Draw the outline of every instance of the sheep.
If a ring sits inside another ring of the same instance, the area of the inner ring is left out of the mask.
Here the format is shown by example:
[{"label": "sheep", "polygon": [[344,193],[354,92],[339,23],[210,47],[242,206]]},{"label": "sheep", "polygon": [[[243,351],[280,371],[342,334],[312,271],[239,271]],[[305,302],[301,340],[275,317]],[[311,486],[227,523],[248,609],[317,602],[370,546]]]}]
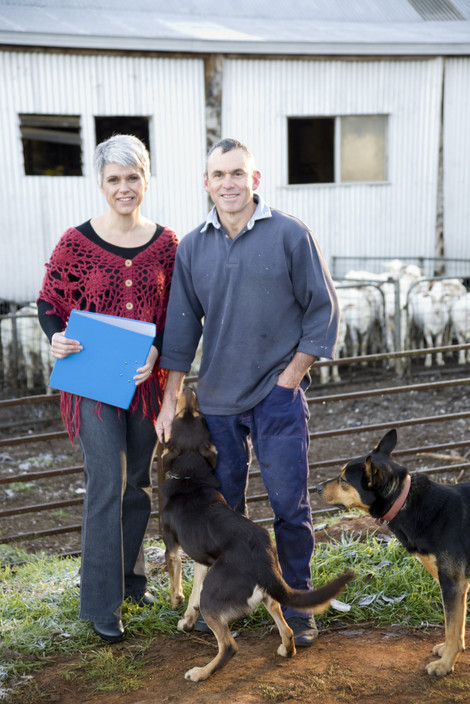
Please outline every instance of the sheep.
[{"label": "sheep", "polygon": [[[419,266],[406,264],[397,258],[383,263],[385,271],[378,273],[362,270],[352,270],[345,274],[342,284],[336,284],[342,314],[347,326],[351,356],[365,355],[369,351],[395,352],[421,346],[426,347],[451,345],[453,333],[460,343],[468,339],[468,301],[462,280],[448,277],[436,280],[424,279]],[[390,359],[389,364],[401,373],[409,361]],[[377,337],[374,333],[374,327],[382,331],[385,341],[370,350]],[[444,363],[443,354],[437,354],[436,363],[441,367]],[[432,365],[431,355],[425,355],[425,367]],[[465,352],[460,352],[459,363],[463,363]],[[352,282],[357,282],[357,289],[352,286]],[[351,286],[343,287],[347,280]],[[467,304],[459,302],[463,298]]]},{"label": "sheep", "polygon": [[[33,390],[36,373],[39,367],[47,393],[52,393],[48,385],[50,374],[53,364],[53,359],[50,349],[50,345],[39,324],[37,316],[37,307],[35,303],[31,303],[20,308],[15,314],[4,317],[0,323],[0,330],[3,359],[4,383],[11,382],[11,378],[15,371],[15,356],[17,364],[23,364],[26,377],[26,386],[28,390]],[[16,347],[14,341],[14,331],[16,327]]]},{"label": "sheep", "polygon": [[[409,300],[410,322],[410,326],[414,328],[418,346],[422,344],[424,338],[425,347],[442,346],[444,343],[444,338],[450,318],[448,308],[443,298],[441,289],[432,287],[427,292],[421,291],[413,292]],[[436,353],[436,363],[439,367],[444,365],[444,361],[442,353]],[[430,367],[432,364],[432,354],[427,354],[425,358],[425,367]]]},{"label": "sheep", "polygon": [[373,286],[357,286],[359,287],[336,288],[341,315],[348,334],[351,347],[351,356],[367,355],[368,347],[376,328],[377,322],[380,318],[380,294]]},{"label": "sheep", "polygon": [[[340,382],[341,380],[337,365],[332,365],[330,366],[323,366],[318,368],[320,376],[320,384],[326,384],[331,380],[335,382]],[[345,346],[347,327],[342,315],[340,315],[338,327],[338,332],[337,336],[335,358],[339,357],[345,350]],[[325,358],[320,358],[320,361],[327,359]]]},{"label": "sheep", "polygon": [[[344,279],[366,282],[375,282],[382,292],[385,310],[384,316],[385,320],[385,340],[386,350],[390,352],[407,348],[407,325],[406,314],[407,294],[411,287],[422,278],[421,270],[415,265],[407,265],[397,258],[382,264],[389,272],[375,273],[361,270],[348,272]],[[376,307],[382,308],[382,301],[376,290],[374,294],[377,300]],[[399,321],[396,320],[397,304],[399,313]],[[397,337],[399,341],[398,346],[395,341]],[[391,360],[391,367],[395,362]],[[383,316],[379,314],[379,320]]]},{"label": "sheep", "polygon": [[[464,295],[454,300],[451,307],[450,316],[452,326],[452,330],[457,340],[458,344],[470,343],[470,292]],[[458,363],[463,364],[470,363],[470,349],[468,350],[459,350]]]}]

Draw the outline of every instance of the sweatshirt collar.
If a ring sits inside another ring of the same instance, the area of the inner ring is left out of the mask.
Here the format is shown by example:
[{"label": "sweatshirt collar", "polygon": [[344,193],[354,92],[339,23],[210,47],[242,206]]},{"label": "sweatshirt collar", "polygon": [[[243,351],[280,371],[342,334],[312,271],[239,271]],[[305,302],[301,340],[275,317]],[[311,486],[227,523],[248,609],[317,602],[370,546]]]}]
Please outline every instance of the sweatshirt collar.
[{"label": "sweatshirt collar", "polygon": [[[265,202],[259,194],[254,194],[254,200],[257,204],[255,211],[246,226],[247,231],[253,228],[256,221],[272,217],[271,209]],[[214,205],[209,213],[203,226],[200,231],[201,233],[207,231],[210,224],[216,229],[221,229],[221,225],[219,221],[217,211]]]}]

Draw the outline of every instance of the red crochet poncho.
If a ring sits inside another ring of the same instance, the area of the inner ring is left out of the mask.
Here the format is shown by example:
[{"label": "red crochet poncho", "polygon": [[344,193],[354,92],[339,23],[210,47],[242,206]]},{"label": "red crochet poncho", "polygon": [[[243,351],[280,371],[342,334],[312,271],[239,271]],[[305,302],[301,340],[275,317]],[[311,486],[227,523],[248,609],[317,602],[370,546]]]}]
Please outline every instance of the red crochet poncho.
[{"label": "red crochet poncho", "polygon": [[[89,239],[75,228],[69,228],[63,235],[56,246],[46,267],[46,272],[39,298],[53,305],[50,313],[58,315],[62,320],[64,330],[72,309],[91,310],[95,312],[125,317],[155,323],[159,334],[164,328],[172,273],[178,240],[175,233],[166,227],[159,237],[131,259],[111,253]],[[167,374],[166,370],[160,369],[157,361],[150,379],[137,387],[131,406],[132,412],[142,400],[144,415],[154,421],[158,413],[151,401],[151,387],[155,388],[157,397],[161,400]],[[73,404],[73,396],[61,391],[61,407],[64,423],[71,439],[78,433],[79,426],[78,403]]]}]

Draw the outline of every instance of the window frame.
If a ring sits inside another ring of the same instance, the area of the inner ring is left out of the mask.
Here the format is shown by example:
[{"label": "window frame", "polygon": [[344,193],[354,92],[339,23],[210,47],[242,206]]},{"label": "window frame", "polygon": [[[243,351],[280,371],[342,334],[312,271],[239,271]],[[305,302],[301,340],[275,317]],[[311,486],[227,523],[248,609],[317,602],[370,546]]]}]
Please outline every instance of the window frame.
[{"label": "window frame", "polygon": [[[18,124],[22,149],[24,177],[61,177],[66,178],[83,177],[84,171],[82,127],[82,116],[78,114],[52,113],[32,113],[20,112],[18,116]],[[41,164],[41,160],[45,156],[40,152],[35,154],[34,143],[43,143],[47,145],[59,145],[78,148],[78,153],[74,155],[70,153],[66,164],[76,173],[57,173],[57,164],[52,165],[52,161],[47,160],[51,165],[48,173],[47,165]],[[38,167],[38,162],[42,170],[39,174],[33,170]]]},{"label": "window frame", "polygon": [[[286,180],[288,188],[315,187],[325,187],[355,185],[382,185],[390,183],[389,170],[389,134],[390,114],[378,112],[376,113],[347,113],[332,115],[288,115],[286,124],[287,156],[287,176]],[[333,165],[334,181],[313,182],[299,183],[290,183],[289,178],[290,144],[289,139],[289,120],[319,120],[329,118],[333,120],[334,126],[334,137],[333,142],[334,146]],[[341,124],[342,118],[349,117],[384,117],[384,178],[379,180],[341,180],[341,151],[342,133]]]}]

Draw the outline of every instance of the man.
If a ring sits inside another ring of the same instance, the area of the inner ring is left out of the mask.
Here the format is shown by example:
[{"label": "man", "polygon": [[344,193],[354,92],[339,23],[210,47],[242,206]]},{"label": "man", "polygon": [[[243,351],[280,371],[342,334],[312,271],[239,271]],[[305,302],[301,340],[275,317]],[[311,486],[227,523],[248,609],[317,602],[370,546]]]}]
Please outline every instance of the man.
[{"label": "man", "polygon": [[[246,512],[246,490],[250,460],[249,437],[252,443],[275,517],[274,530],[283,575],[291,588],[312,589],[310,561],[315,546],[307,482],[308,475],[309,413],[304,392],[309,383],[309,368],[318,357],[333,357],[338,321],[337,302],[331,278],[311,231],[299,220],[269,207],[255,194],[261,179],[247,146],[233,139],[222,139],[208,152],[204,185],[214,204],[205,223],[186,235],[179,244],[173,276],[160,366],[170,370],[161,410],[156,423],[158,439],[169,438],[178,396],[203,332],[202,354],[197,393],[200,410],[204,413],[218,454],[217,476],[225,499],[237,511]],[[313,617],[286,610],[285,616],[294,633],[296,646],[311,646],[318,633]]]}]

